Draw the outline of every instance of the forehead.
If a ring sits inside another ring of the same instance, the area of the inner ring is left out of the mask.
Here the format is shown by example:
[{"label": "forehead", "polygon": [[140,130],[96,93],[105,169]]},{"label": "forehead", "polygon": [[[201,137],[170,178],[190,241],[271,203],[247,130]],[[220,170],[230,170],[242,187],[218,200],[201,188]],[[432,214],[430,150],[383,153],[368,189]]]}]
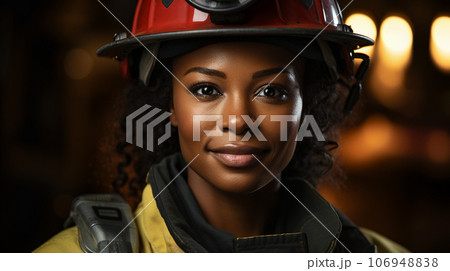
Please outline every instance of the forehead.
[{"label": "forehead", "polygon": [[284,66],[294,59],[295,54],[284,48],[274,45],[256,42],[223,42],[219,43],[216,43],[202,47],[184,55],[175,58],[173,63],[175,70],[180,69],[187,69],[194,66],[208,66],[223,67],[228,66],[236,68],[249,68],[253,67],[256,69],[277,66]]}]

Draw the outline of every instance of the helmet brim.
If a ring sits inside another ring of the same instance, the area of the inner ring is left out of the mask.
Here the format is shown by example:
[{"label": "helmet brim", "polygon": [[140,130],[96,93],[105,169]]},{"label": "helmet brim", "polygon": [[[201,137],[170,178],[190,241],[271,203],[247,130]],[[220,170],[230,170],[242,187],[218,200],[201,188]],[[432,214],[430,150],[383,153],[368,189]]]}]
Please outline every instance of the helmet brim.
[{"label": "helmet brim", "polygon": [[345,46],[352,50],[367,46],[373,45],[374,41],[368,37],[359,34],[348,32],[332,30],[313,29],[293,28],[226,28],[219,31],[215,29],[192,30],[186,31],[170,32],[150,34],[131,37],[116,41],[103,46],[97,50],[97,56],[116,58],[120,59],[127,55],[132,51],[139,48],[153,43],[179,39],[194,38],[205,38],[209,37],[230,36],[279,36],[296,37],[306,39],[312,39],[316,38],[325,41],[331,42]]}]

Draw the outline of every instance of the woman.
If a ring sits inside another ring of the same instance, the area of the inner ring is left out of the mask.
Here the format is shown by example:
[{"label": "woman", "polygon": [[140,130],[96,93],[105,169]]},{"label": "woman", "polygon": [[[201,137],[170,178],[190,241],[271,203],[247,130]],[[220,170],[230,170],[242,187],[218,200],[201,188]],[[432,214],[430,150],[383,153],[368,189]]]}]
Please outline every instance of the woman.
[{"label": "woman", "polygon": [[[138,195],[143,187],[141,202],[135,212],[141,252],[346,252],[405,251],[402,247],[371,231],[359,229],[341,213],[322,198],[313,187],[333,165],[333,158],[329,152],[338,145],[332,141],[332,127],[343,120],[357,100],[364,71],[357,72],[354,86],[348,86],[353,79],[353,48],[373,43],[369,39],[352,33],[337,13],[339,8],[334,1],[283,1],[271,0],[249,1],[143,1],[138,4],[133,30],[138,38],[119,39],[99,50],[100,55],[117,56],[125,73],[132,81],[122,125],[124,131],[126,117],[146,104],[171,113],[172,134],[170,138],[151,152],[135,147],[132,160],[122,143],[119,149],[126,159],[118,166],[121,177],[114,182],[118,192],[125,184]],[[60,233],[39,248],[36,252],[81,252],[77,227],[72,227]],[[129,180],[124,168],[131,163],[137,176]],[[165,126],[161,126],[154,130],[153,139],[166,134]],[[312,130],[306,132],[302,124],[310,116]]]}]

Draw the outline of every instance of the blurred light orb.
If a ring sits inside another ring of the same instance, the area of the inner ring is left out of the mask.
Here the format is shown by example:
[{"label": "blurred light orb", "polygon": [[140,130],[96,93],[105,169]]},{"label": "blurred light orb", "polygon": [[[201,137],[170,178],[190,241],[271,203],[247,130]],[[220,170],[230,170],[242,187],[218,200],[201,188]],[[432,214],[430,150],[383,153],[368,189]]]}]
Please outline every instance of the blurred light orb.
[{"label": "blurred light orb", "polygon": [[65,72],[67,76],[73,79],[78,80],[82,79],[88,76],[92,70],[93,66],[93,60],[89,53],[85,50],[80,48],[75,48],[77,49],[73,49],[66,54],[64,61],[64,66]]},{"label": "blurred light orb", "polygon": [[369,117],[366,121],[363,126],[361,135],[365,146],[366,146],[368,152],[372,152],[374,154],[387,153],[392,147],[395,130],[391,122],[385,117],[381,115],[374,115]]},{"label": "blurred light orb", "polygon": [[438,68],[445,72],[450,72],[450,17],[446,16],[442,16],[435,19],[433,23],[431,28],[430,41],[430,51],[432,58],[434,62]]},{"label": "blurred light orb", "polygon": [[403,54],[411,50],[413,42],[413,33],[411,27],[408,22],[404,19],[400,17],[396,16],[392,16],[385,19],[382,24],[380,28],[380,37],[382,42],[386,49],[392,53],[397,54]]},{"label": "blurred light orb", "polygon": [[[377,29],[376,25],[372,19],[369,16],[362,13],[357,13],[353,14],[347,18],[345,24],[351,26],[355,33],[361,34],[371,38],[371,39],[376,40],[377,36]],[[356,52],[359,52],[367,54],[371,57],[373,50],[373,46],[369,46],[356,50]]]},{"label": "blurred light orb", "polygon": [[368,117],[360,127],[342,137],[342,143],[343,157],[348,164],[354,166],[372,162],[373,161],[382,157],[396,156],[403,147],[402,144],[405,140],[403,140],[400,131],[396,125],[383,115],[374,114]]},{"label": "blurred light orb", "polygon": [[378,100],[386,106],[393,108],[398,106],[405,100],[403,88],[406,70],[410,62],[412,54],[413,38],[413,33],[410,25],[405,19],[397,16],[392,16],[385,19],[382,23],[380,28],[379,41],[377,45],[377,64],[374,71],[374,93]]},{"label": "blurred light orb", "polygon": [[427,153],[429,157],[433,162],[438,163],[445,163],[450,161],[450,137],[446,132],[442,131],[434,131],[430,133],[430,134],[425,144]]}]

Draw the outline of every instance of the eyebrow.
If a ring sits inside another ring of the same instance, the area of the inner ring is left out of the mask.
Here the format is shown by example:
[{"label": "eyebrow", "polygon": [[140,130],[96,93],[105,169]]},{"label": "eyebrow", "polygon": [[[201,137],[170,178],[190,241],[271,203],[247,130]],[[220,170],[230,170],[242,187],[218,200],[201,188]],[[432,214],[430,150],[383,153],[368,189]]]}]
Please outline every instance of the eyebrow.
[{"label": "eyebrow", "polygon": [[[193,67],[184,73],[184,76],[192,72],[196,72],[211,76],[215,76],[220,77],[226,79],[227,77],[225,73],[217,70],[201,67]],[[275,67],[277,68],[273,68],[256,72],[253,74],[252,79],[255,79],[271,75],[280,73],[284,73],[289,74],[290,72],[289,70],[281,68],[282,67]]]},{"label": "eyebrow", "polygon": [[200,67],[192,67],[194,68],[190,68],[184,75],[186,75],[192,72],[198,72],[207,75],[220,77],[225,79],[227,78],[226,74],[222,72],[217,70]]},{"label": "eyebrow", "polygon": [[259,71],[253,74],[252,79],[255,79],[263,77],[270,75],[281,73],[285,73],[288,74],[291,72],[287,69],[282,68],[280,67],[276,67],[278,68],[273,68],[265,70]]}]

